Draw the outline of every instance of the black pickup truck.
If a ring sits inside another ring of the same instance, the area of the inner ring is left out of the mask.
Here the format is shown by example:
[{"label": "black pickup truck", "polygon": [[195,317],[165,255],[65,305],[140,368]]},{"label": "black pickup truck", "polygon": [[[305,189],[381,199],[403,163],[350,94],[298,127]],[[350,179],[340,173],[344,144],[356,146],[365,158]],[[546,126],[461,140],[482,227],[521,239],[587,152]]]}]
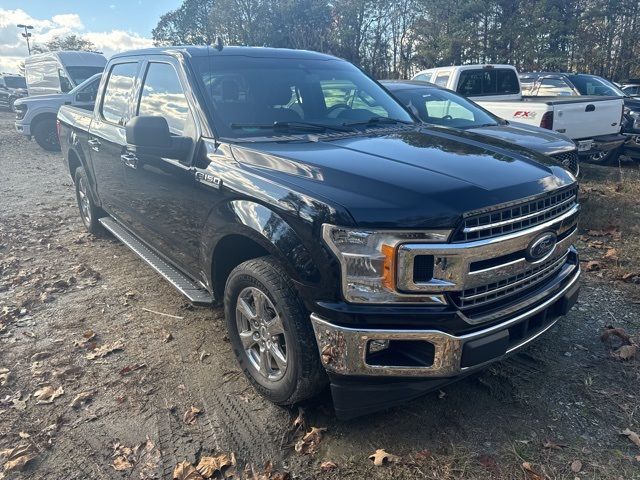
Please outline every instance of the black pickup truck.
[{"label": "black pickup truck", "polygon": [[345,419],[399,403],[459,378],[519,349],[546,331],[573,306],[578,296],[580,269],[574,246],[579,211],[577,179],[556,161],[539,153],[461,130],[423,125],[379,84],[346,61],[314,52],[248,47],[173,47],[135,51],[112,56],[101,81],[94,112],[63,105],[58,114],[58,129],[66,167],[73,178],[82,220],[91,233],[106,229],[132,249],[197,306],[224,305],[229,338],[242,369],[258,391],[273,402],[288,405],[310,398],[330,383],[336,414]]}]

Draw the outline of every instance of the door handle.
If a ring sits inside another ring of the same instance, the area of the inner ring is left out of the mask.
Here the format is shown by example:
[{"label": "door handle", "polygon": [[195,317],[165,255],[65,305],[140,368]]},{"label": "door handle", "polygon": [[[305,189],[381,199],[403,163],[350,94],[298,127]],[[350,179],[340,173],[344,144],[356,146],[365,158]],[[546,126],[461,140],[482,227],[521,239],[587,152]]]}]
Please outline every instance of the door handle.
[{"label": "door handle", "polygon": [[90,138],[87,142],[90,146],[91,149],[95,151],[99,151],[99,146],[100,148],[101,144],[99,140],[95,138]]},{"label": "door handle", "polygon": [[130,153],[125,153],[121,155],[121,160],[125,166],[126,166],[133,169],[137,169],[138,163],[138,159],[134,154]]},{"label": "door handle", "polygon": [[585,109],[586,113],[587,112],[595,111],[595,105],[591,104],[588,104]]}]

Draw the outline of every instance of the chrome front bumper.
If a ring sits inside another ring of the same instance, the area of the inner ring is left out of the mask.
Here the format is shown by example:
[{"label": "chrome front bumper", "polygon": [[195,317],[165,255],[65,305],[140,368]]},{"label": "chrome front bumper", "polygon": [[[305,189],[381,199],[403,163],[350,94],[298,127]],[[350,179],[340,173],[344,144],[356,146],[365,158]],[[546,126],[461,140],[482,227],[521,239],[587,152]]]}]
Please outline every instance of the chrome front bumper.
[{"label": "chrome front bumper", "polygon": [[[328,372],[340,375],[391,377],[452,377],[480,367],[514,352],[541,335],[557,322],[559,316],[551,318],[540,328],[516,342],[509,345],[502,354],[488,361],[472,365],[462,365],[464,346],[475,340],[481,340],[509,329],[532,318],[548,309],[561,300],[570,292],[575,291],[580,275],[579,263],[575,263],[565,274],[562,282],[554,287],[544,292],[546,299],[523,313],[519,313],[507,318],[504,322],[464,335],[456,336],[437,330],[406,330],[349,328],[335,325],[315,314],[311,318],[323,364]],[[375,365],[368,363],[367,358],[370,341],[409,341],[426,342],[432,344],[434,349],[432,365],[424,366],[409,366]]]}]

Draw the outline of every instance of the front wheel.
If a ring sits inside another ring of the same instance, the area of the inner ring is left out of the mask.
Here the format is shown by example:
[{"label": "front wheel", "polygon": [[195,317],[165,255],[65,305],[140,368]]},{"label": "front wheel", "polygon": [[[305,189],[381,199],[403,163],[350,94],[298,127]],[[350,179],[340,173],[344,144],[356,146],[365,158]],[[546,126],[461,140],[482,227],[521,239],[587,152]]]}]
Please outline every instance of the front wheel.
[{"label": "front wheel", "polygon": [[226,283],[224,303],[227,326],[233,350],[244,373],[259,393],[276,404],[290,405],[309,398],[317,394],[326,385],[326,375],[320,361],[314,333],[307,313],[284,269],[271,256],[245,261],[232,271]]},{"label": "front wheel", "polygon": [[60,151],[60,146],[57,134],[55,119],[51,119],[47,118],[39,121],[33,126],[32,135],[40,147],[47,151]]}]

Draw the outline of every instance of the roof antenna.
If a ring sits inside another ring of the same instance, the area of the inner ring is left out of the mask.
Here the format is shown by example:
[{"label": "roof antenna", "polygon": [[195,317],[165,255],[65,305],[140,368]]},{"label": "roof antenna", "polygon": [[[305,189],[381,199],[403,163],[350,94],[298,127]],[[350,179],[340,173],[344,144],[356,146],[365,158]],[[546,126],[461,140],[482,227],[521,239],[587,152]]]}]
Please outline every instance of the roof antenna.
[{"label": "roof antenna", "polygon": [[223,43],[221,38],[219,35],[216,39],[216,45],[215,47],[218,51],[222,51],[223,47]]}]

